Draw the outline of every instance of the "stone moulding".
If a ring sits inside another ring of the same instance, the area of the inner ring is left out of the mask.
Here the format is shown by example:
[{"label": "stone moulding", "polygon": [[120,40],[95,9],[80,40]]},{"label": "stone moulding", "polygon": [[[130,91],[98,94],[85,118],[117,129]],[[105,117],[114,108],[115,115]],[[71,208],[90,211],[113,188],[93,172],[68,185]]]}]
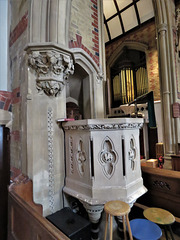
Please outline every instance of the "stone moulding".
[{"label": "stone moulding", "polygon": [[54,49],[49,49],[51,48],[47,49],[39,49],[29,51],[28,56],[28,64],[35,72],[37,76],[36,83],[36,87],[39,93],[40,92],[44,92],[46,95],[51,96],[58,96],[64,88],[65,82],[68,79],[69,75],[74,73],[74,66],[72,58],[70,54]]},{"label": "stone moulding", "polygon": [[122,123],[118,124],[96,124],[84,125],[80,125],[64,126],[64,129],[67,130],[100,130],[102,129],[107,130],[111,130],[115,129],[113,130],[124,129],[138,129],[142,128],[143,124],[144,123]]},{"label": "stone moulding", "polygon": [[54,150],[53,143],[53,134],[54,136],[53,129],[53,112],[52,108],[48,108],[47,116],[48,132],[48,161],[49,169],[48,167],[49,179],[49,207],[52,214],[54,211],[54,200],[55,188],[54,171],[54,158],[53,154]]}]

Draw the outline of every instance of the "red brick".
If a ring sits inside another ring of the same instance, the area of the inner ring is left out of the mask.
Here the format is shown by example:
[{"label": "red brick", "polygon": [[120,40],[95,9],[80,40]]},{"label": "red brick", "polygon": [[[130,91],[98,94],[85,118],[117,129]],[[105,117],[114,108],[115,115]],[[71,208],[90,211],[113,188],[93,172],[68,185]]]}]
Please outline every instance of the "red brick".
[{"label": "red brick", "polygon": [[76,35],[76,39],[79,45],[81,45],[82,41],[82,36],[81,36],[77,34]]},{"label": "red brick", "polygon": [[5,102],[6,100],[6,98],[5,97],[0,95],[0,101],[1,101]]},{"label": "red brick", "polygon": [[98,18],[98,14],[95,12],[94,12],[91,14]]},{"label": "red brick", "polygon": [[98,41],[94,39],[92,39],[93,42],[97,44],[99,44],[99,41]]},{"label": "red brick", "polygon": [[15,28],[14,29],[10,34],[10,38],[9,45],[12,46],[12,45],[20,36],[25,30],[27,27],[28,20],[27,16],[28,14],[26,11],[26,13],[22,18]]},{"label": "red brick", "polygon": [[23,98],[19,97],[17,98],[13,98],[12,100],[12,104],[16,104],[22,101],[20,100]]},{"label": "red brick", "polygon": [[97,48],[99,48],[99,44],[95,44],[93,45]]},{"label": "red brick", "polygon": [[98,17],[97,17],[92,14],[92,16],[91,14],[92,18],[96,20],[97,21],[98,21]]},{"label": "red brick", "polygon": [[93,47],[93,50],[97,52],[99,52],[99,48],[97,48]]},{"label": "red brick", "polygon": [[94,39],[99,41],[99,37],[98,36],[94,36]]},{"label": "red brick", "polygon": [[5,101],[4,110],[8,110],[11,103],[11,99],[8,99]]},{"label": "red brick", "polygon": [[94,23],[91,24],[96,28],[98,28],[98,25]]},{"label": "red brick", "polygon": [[94,25],[95,23],[98,27],[98,21],[94,20]]},{"label": "red brick", "polygon": [[97,13],[97,9],[93,7],[91,7],[92,10]]},{"label": "red brick", "polygon": [[99,36],[99,34],[93,30],[92,33],[97,36]]},{"label": "red brick", "polygon": [[91,0],[91,2],[97,6],[97,0]]},{"label": "red brick", "polygon": [[11,92],[5,91],[0,91],[0,95],[7,97],[11,97]]}]

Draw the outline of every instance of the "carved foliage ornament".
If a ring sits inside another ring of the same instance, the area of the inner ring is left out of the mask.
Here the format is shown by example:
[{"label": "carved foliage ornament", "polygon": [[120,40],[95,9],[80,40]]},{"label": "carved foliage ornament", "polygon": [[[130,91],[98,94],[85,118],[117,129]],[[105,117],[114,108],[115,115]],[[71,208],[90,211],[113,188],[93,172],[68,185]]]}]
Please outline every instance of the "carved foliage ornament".
[{"label": "carved foliage ornament", "polygon": [[81,125],[75,126],[77,125],[71,126],[64,126],[64,129],[67,130],[99,130],[103,129],[110,130],[114,129],[118,130],[119,129],[138,129],[142,128],[143,124],[144,123],[122,123],[118,124],[93,124],[85,125]]},{"label": "carved foliage ornament", "polygon": [[42,92],[42,91],[49,96],[56,96],[60,94],[62,90],[69,75],[74,73],[74,68],[73,61],[69,55],[66,55],[56,51],[34,51],[29,54],[29,59],[28,59],[30,67],[35,70],[38,77],[36,81],[37,85],[36,84],[38,92]]}]

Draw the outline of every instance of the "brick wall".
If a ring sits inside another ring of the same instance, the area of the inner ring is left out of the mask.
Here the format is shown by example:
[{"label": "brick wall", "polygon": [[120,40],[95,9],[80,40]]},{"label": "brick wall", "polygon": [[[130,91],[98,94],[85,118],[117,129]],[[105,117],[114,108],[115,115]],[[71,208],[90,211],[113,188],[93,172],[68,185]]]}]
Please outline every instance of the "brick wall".
[{"label": "brick wall", "polygon": [[28,12],[29,2],[28,0],[14,1],[14,0],[10,2],[11,9],[11,13],[10,34],[9,38],[10,60],[10,68],[11,66],[10,73],[11,71],[9,86],[11,86],[13,90],[9,95],[9,110],[12,110],[13,120],[12,118],[11,137],[11,144],[10,148],[11,154],[11,166],[14,166],[20,169],[21,165],[21,125],[22,121],[21,116],[21,94],[20,85],[24,82],[25,76],[25,67],[24,67],[26,63],[25,58],[24,48],[27,43]]},{"label": "brick wall", "polygon": [[158,55],[156,43],[156,34],[154,21],[153,23],[149,23],[145,26],[135,31],[128,34],[116,41],[111,44],[106,46],[106,58],[107,62],[108,60],[111,55],[123,42],[128,41],[135,41],[141,43],[147,44],[148,45],[148,49],[146,53],[147,67],[148,76],[149,84],[149,91],[153,90],[154,92],[154,100],[160,100],[160,89],[159,80],[158,59]]},{"label": "brick wall", "polygon": [[17,25],[14,29],[10,34],[9,44],[10,48],[14,43],[21,35],[26,29],[27,28],[28,20],[28,13],[26,12],[25,14]]},{"label": "brick wall", "polygon": [[12,93],[7,91],[0,91],[0,109],[8,111],[11,111],[12,105],[11,106],[12,100]]},{"label": "brick wall", "polygon": [[12,105],[13,105],[20,102],[21,100],[20,92],[20,88],[19,87],[15,89],[11,92],[7,91],[0,91],[0,109],[8,111],[10,111],[11,113],[12,109]]},{"label": "brick wall", "polygon": [[80,48],[84,50],[96,63],[98,66],[99,64],[99,40],[98,19],[98,11],[97,0],[73,0],[72,2],[71,17],[69,33],[69,47],[72,48]]}]

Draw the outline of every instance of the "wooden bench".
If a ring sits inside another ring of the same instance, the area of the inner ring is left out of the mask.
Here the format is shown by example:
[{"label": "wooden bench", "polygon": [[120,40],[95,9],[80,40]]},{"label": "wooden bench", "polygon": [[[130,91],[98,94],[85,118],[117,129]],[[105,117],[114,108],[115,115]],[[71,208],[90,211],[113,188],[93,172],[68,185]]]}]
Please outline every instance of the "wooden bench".
[{"label": "wooden bench", "polygon": [[148,166],[142,166],[142,173],[143,181],[145,186],[148,190],[146,194],[145,194],[137,200],[137,202],[147,206],[158,207],[165,209],[169,211],[178,218],[180,218],[180,187],[179,189],[180,183],[180,172],[176,171],[163,169],[147,167]]},{"label": "wooden bench", "polygon": [[39,240],[43,239],[50,240],[69,240],[69,238],[62,233],[62,232],[49,222],[47,219],[42,216],[42,206],[33,202],[33,185],[31,180],[27,177],[21,174],[20,174],[9,187],[8,202],[8,220],[9,218],[8,227],[8,240]]}]

